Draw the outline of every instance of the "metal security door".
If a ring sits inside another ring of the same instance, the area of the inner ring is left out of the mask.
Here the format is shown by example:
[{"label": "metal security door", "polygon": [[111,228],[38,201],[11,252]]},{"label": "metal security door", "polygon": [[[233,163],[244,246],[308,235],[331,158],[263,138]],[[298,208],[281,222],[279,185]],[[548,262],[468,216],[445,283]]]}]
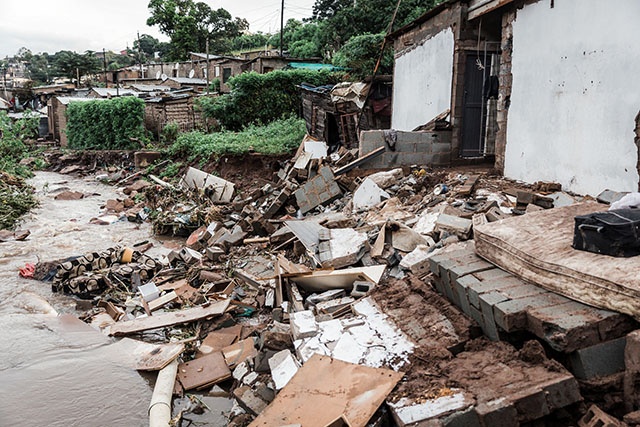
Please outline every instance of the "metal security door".
[{"label": "metal security door", "polygon": [[482,157],[484,152],[486,105],[483,98],[483,84],[488,73],[487,64],[483,67],[478,67],[481,57],[472,53],[466,57],[464,80],[464,90],[461,143],[461,157]]}]

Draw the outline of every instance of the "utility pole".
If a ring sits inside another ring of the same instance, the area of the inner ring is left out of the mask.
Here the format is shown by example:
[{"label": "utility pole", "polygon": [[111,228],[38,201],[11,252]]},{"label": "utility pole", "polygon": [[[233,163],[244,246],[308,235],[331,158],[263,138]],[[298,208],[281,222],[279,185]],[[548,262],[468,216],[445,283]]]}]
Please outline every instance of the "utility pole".
[{"label": "utility pole", "polygon": [[209,35],[207,32],[206,43],[206,62],[207,66],[206,71],[206,94],[209,95],[210,91],[209,66],[210,68],[209,51]]},{"label": "utility pole", "polygon": [[105,49],[103,47],[103,70],[105,85],[106,88],[108,88],[107,70],[106,55]]},{"label": "utility pole", "polygon": [[139,30],[137,33],[138,45],[139,67],[140,65],[141,78],[144,79],[144,73],[142,61],[141,50],[141,46]]},{"label": "utility pole", "polygon": [[280,57],[283,57],[283,38],[284,18],[284,0],[282,0],[281,5],[281,11],[280,40]]}]

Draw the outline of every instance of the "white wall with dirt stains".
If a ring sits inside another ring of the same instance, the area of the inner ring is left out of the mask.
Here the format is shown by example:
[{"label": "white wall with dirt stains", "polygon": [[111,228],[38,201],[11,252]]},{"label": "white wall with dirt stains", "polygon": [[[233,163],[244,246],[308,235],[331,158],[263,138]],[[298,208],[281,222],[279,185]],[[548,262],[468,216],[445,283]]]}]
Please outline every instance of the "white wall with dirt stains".
[{"label": "white wall with dirt stains", "polygon": [[419,46],[395,59],[393,95],[392,128],[404,131],[411,131],[417,127],[428,122],[439,114],[450,108],[451,102],[451,91],[453,72],[454,35],[451,29],[447,28],[429,39]]},{"label": "white wall with dirt stains", "polygon": [[634,141],[635,118],[640,109],[640,1],[636,0],[554,0],[552,9],[550,1],[539,1],[518,10],[513,26],[513,53],[512,64],[513,82],[510,107],[508,113],[504,172],[506,176],[531,182],[539,180],[560,182],[565,190],[594,195],[607,188],[620,191],[637,191],[639,177],[636,168],[638,153]]}]

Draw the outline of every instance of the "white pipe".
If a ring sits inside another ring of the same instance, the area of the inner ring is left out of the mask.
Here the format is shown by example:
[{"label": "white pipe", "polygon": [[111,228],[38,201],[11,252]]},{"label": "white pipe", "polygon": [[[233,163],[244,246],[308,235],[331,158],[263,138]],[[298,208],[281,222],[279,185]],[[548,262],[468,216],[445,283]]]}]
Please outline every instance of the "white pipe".
[{"label": "white pipe", "polygon": [[149,427],[168,427],[171,420],[171,414],[172,398],[178,367],[177,357],[166,367],[159,371],[154,389],[148,411],[149,415]]}]

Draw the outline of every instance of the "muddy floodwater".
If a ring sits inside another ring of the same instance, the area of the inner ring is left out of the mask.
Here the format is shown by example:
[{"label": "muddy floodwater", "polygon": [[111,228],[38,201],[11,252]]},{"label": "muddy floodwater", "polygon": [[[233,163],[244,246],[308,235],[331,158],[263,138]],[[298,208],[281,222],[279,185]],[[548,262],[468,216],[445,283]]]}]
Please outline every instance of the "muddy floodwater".
[{"label": "muddy floodwater", "polygon": [[[159,257],[170,250],[151,237],[150,224],[137,224],[121,221],[108,225],[91,224],[90,220],[104,212],[99,208],[109,199],[121,197],[115,188],[98,183],[91,177],[83,179],[49,172],[39,172],[30,182],[37,190],[41,205],[26,217],[20,228],[30,230],[31,234],[26,241],[0,243],[0,426],[135,426],[148,425],[147,410],[156,374],[141,374],[127,366],[127,357],[115,341],[56,314],[78,314],[75,299],[52,293],[48,283],[20,278],[17,270],[28,262],[48,261],[105,249],[117,245],[129,246],[147,239],[155,244],[148,254]],[[64,189],[81,192],[86,195],[83,200],[54,200],[55,194]]]}]

